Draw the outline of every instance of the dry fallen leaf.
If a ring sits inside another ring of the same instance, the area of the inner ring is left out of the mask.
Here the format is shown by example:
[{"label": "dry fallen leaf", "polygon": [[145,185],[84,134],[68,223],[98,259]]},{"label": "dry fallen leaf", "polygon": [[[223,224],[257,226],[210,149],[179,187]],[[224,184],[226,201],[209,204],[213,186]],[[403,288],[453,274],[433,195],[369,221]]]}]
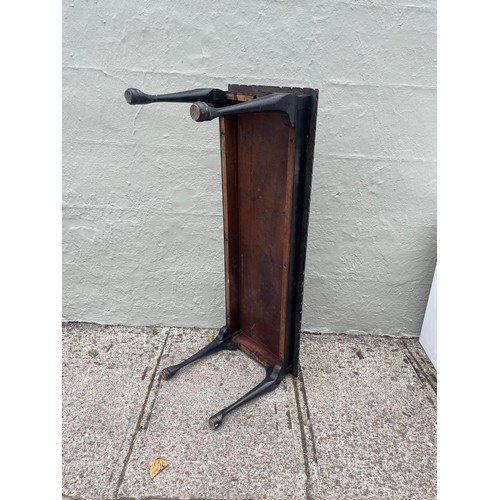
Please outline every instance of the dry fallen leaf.
[{"label": "dry fallen leaf", "polygon": [[168,464],[165,460],[158,456],[158,457],[153,458],[149,463],[149,474],[151,479],[152,479],[160,472],[167,467]]},{"label": "dry fallen leaf", "polygon": [[155,326],[153,329],[152,327],[152,335],[156,335],[158,334],[158,330]]},{"label": "dry fallen leaf", "polygon": [[211,342],[214,340],[215,336],[213,334],[209,333],[207,336],[208,341]]}]

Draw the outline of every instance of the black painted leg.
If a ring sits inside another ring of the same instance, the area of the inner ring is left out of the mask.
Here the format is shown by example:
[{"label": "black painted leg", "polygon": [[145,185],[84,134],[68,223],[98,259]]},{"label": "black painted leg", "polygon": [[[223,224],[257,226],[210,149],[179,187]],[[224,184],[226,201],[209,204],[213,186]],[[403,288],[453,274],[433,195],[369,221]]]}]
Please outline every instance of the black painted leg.
[{"label": "black painted leg", "polygon": [[228,326],[224,326],[220,330],[215,339],[204,347],[199,351],[180,363],[163,369],[160,373],[160,379],[168,379],[172,377],[183,367],[205,356],[223,349],[232,349],[233,347],[231,340],[234,335],[230,331]]},{"label": "black painted leg", "polygon": [[209,420],[209,424],[212,429],[217,429],[221,424],[225,416],[232,411],[242,405],[258,397],[259,396],[276,388],[279,384],[284,375],[284,371],[281,364],[277,364],[273,367],[269,368],[265,379],[250,391],[235,402],[214,415]]}]

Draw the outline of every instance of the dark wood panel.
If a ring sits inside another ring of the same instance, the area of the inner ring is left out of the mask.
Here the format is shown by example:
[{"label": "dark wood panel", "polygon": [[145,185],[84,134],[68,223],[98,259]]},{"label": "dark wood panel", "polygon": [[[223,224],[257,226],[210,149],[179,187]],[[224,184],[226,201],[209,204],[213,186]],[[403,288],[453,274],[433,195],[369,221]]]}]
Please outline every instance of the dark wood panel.
[{"label": "dark wood panel", "polygon": [[290,129],[284,125],[283,119],[279,113],[253,113],[238,115],[238,150],[237,154],[238,170],[238,185],[239,279],[239,313],[240,327],[246,338],[253,340],[255,344],[279,357],[281,349],[280,334],[282,330],[282,315],[283,273],[287,271],[284,253],[288,247],[289,231],[289,217],[287,212],[290,178],[287,174],[290,164],[288,160],[289,152]]},{"label": "dark wood panel", "polygon": [[277,352],[272,352],[265,346],[259,342],[257,338],[249,336],[243,332],[239,332],[234,338],[233,341],[238,345],[241,350],[265,366],[273,366],[281,361]]}]

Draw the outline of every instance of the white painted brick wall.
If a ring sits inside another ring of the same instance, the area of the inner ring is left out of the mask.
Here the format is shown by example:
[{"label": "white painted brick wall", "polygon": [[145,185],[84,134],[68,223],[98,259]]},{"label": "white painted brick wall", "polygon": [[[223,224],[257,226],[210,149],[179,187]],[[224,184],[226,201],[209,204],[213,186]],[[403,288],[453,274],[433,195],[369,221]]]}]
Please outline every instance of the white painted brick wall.
[{"label": "white painted brick wall", "polygon": [[122,94],[127,87],[137,87],[154,94],[200,87],[226,88],[228,83],[316,87],[320,95],[302,328],[316,331],[419,335],[436,259],[436,6],[434,1],[304,1],[204,2],[63,0],[63,313],[64,319],[142,325],[221,326],[224,320],[223,255],[220,165],[217,122],[196,124],[189,116],[189,104],[171,104],[136,107],[126,105]]}]

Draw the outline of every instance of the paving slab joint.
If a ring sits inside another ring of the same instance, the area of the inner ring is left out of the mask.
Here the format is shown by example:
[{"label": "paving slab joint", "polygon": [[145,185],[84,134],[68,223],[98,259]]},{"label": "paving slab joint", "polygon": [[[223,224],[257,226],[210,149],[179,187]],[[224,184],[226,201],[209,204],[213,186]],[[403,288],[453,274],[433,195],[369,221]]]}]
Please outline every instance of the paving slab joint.
[{"label": "paving slab joint", "polygon": [[[162,347],[159,354],[152,374],[151,375],[150,380],[144,401],[140,411],[135,429],[130,442],[129,448],[122,467],[115,489],[113,497],[114,499],[118,498],[120,487],[123,482],[129,461],[134,447],[135,441],[139,432],[145,428],[141,425],[145,414],[150,395],[156,380],[158,381],[157,387],[155,393],[155,401],[158,391],[160,382],[157,376],[159,366],[163,356],[164,351],[168,341],[170,332],[170,328],[168,327]],[[154,401],[147,419],[147,424],[149,424],[154,405]]]},{"label": "paving slab joint", "polygon": [[437,373],[429,359],[425,359],[426,355],[418,343],[416,348],[411,345],[412,341],[409,342],[405,339],[400,339],[400,343],[404,348],[404,353],[408,362],[412,367],[423,386],[430,396],[429,399],[435,409],[437,406],[436,402],[437,390]]},{"label": "paving slab joint", "polygon": [[307,396],[301,367],[299,364],[298,377],[292,377],[299,424],[302,447],[303,451],[304,471],[306,475],[306,499],[308,500],[313,498],[311,491],[313,490],[315,481],[317,483],[319,471],[314,433],[311,417],[307,400]]}]

